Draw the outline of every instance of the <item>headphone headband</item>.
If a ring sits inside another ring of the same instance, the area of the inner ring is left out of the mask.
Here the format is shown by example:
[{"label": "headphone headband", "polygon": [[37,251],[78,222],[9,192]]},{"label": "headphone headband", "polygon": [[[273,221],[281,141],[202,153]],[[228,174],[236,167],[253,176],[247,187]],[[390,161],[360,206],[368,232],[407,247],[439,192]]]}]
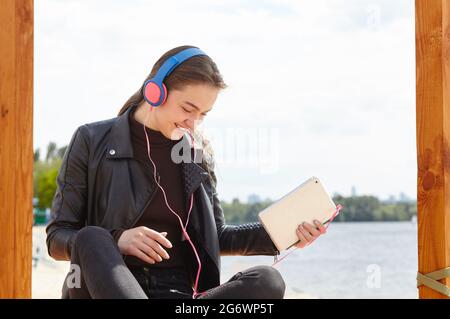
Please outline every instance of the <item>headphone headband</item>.
[{"label": "headphone headband", "polygon": [[150,105],[154,106],[158,106],[162,104],[165,100],[167,96],[167,90],[163,82],[164,80],[175,68],[188,59],[194,56],[201,55],[207,55],[203,51],[197,48],[188,48],[168,58],[159,69],[154,77],[148,80],[144,84],[144,98]]},{"label": "headphone headband", "polygon": [[154,78],[154,79],[160,83],[162,83],[165,77],[167,77],[175,68],[186,60],[194,56],[201,55],[206,55],[202,50],[195,48],[189,48],[178,53],[168,58],[159,69],[157,73]]}]

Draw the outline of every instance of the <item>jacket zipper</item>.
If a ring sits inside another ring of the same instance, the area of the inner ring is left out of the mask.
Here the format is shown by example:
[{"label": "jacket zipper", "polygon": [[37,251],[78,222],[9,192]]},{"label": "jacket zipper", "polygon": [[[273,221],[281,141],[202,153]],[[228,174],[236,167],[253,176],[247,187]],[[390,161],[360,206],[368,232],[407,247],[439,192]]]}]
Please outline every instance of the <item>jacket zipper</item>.
[{"label": "jacket zipper", "polygon": [[184,294],[182,295],[192,296],[192,294],[185,293],[175,289],[171,289],[168,291],[175,293]]}]

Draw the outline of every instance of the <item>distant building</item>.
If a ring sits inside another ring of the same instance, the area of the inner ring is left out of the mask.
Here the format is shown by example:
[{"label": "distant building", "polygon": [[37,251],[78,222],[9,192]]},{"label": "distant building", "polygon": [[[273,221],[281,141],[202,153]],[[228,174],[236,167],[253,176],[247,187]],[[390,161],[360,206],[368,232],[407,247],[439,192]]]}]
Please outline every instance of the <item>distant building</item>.
[{"label": "distant building", "polygon": [[387,200],[384,201],[385,203],[390,204],[395,204],[397,201],[395,195],[390,195]]},{"label": "distant building", "polygon": [[399,201],[402,202],[411,202],[411,200],[405,193],[401,192],[399,195]]},{"label": "distant building", "polygon": [[351,197],[356,197],[357,196],[356,187],[354,186],[352,186],[351,191]]}]

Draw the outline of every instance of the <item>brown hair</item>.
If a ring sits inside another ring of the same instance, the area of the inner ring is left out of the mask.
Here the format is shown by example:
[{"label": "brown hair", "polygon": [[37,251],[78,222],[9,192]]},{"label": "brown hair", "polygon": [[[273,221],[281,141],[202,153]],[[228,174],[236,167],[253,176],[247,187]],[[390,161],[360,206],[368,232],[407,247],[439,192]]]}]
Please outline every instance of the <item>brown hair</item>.
[{"label": "brown hair", "polygon": [[[180,89],[187,85],[194,84],[209,84],[216,88],[223,89],[227,87],[214,61],[208,55],[199,55],[190,58],[178,66],[164,79],[164,83],[168,91]],[[119,116],[126,112],[129,108],[135,105],[140,105],[144,100],[143,95],[144,83],[148,80],[155,76],[157,72],[162,65],[169,57],[189,48],[199,48],[194,46],[184,45],[172,49],[163,54],[156,62],[147,78],[143,82],[139,89],[127,100],[118,113]],[[202,147],[206,163],[202,163],[212,178],[215,185],[217,179],[212,171],[213,167],[213,152],[209,141],[199,132],[194,132],[194,136],[199,137],[202,142]]]}]

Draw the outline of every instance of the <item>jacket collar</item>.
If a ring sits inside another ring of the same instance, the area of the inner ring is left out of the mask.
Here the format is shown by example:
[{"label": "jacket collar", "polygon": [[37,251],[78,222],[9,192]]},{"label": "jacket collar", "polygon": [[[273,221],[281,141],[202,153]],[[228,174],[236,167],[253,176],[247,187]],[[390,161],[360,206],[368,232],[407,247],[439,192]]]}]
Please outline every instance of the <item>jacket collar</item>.
[{"label": "jacket collar", "polygon": [[[131,139],[129,120],[130,113],[137,106],[133,105],[124,113],[116,118],[111,128],[109,140],[107,146],[106,158],[110,159],[133,158],[134,154]],[[184,187],[187,199],[208,176],[208,172],[198,164],[191,161],[187,162],[182,161],[180,164],[181,165]],[[189,143],[185,135],[180,143]]]},{"label": "jacket collar", "polygon": [[106,157],[115,159],[124,158],[133,158],[133,154],[134,156],[131,140],[131,136],[129,122],[129,116],[132,110],[136,106],[132,106],[124,113],[116,118],[111,128]]}]

